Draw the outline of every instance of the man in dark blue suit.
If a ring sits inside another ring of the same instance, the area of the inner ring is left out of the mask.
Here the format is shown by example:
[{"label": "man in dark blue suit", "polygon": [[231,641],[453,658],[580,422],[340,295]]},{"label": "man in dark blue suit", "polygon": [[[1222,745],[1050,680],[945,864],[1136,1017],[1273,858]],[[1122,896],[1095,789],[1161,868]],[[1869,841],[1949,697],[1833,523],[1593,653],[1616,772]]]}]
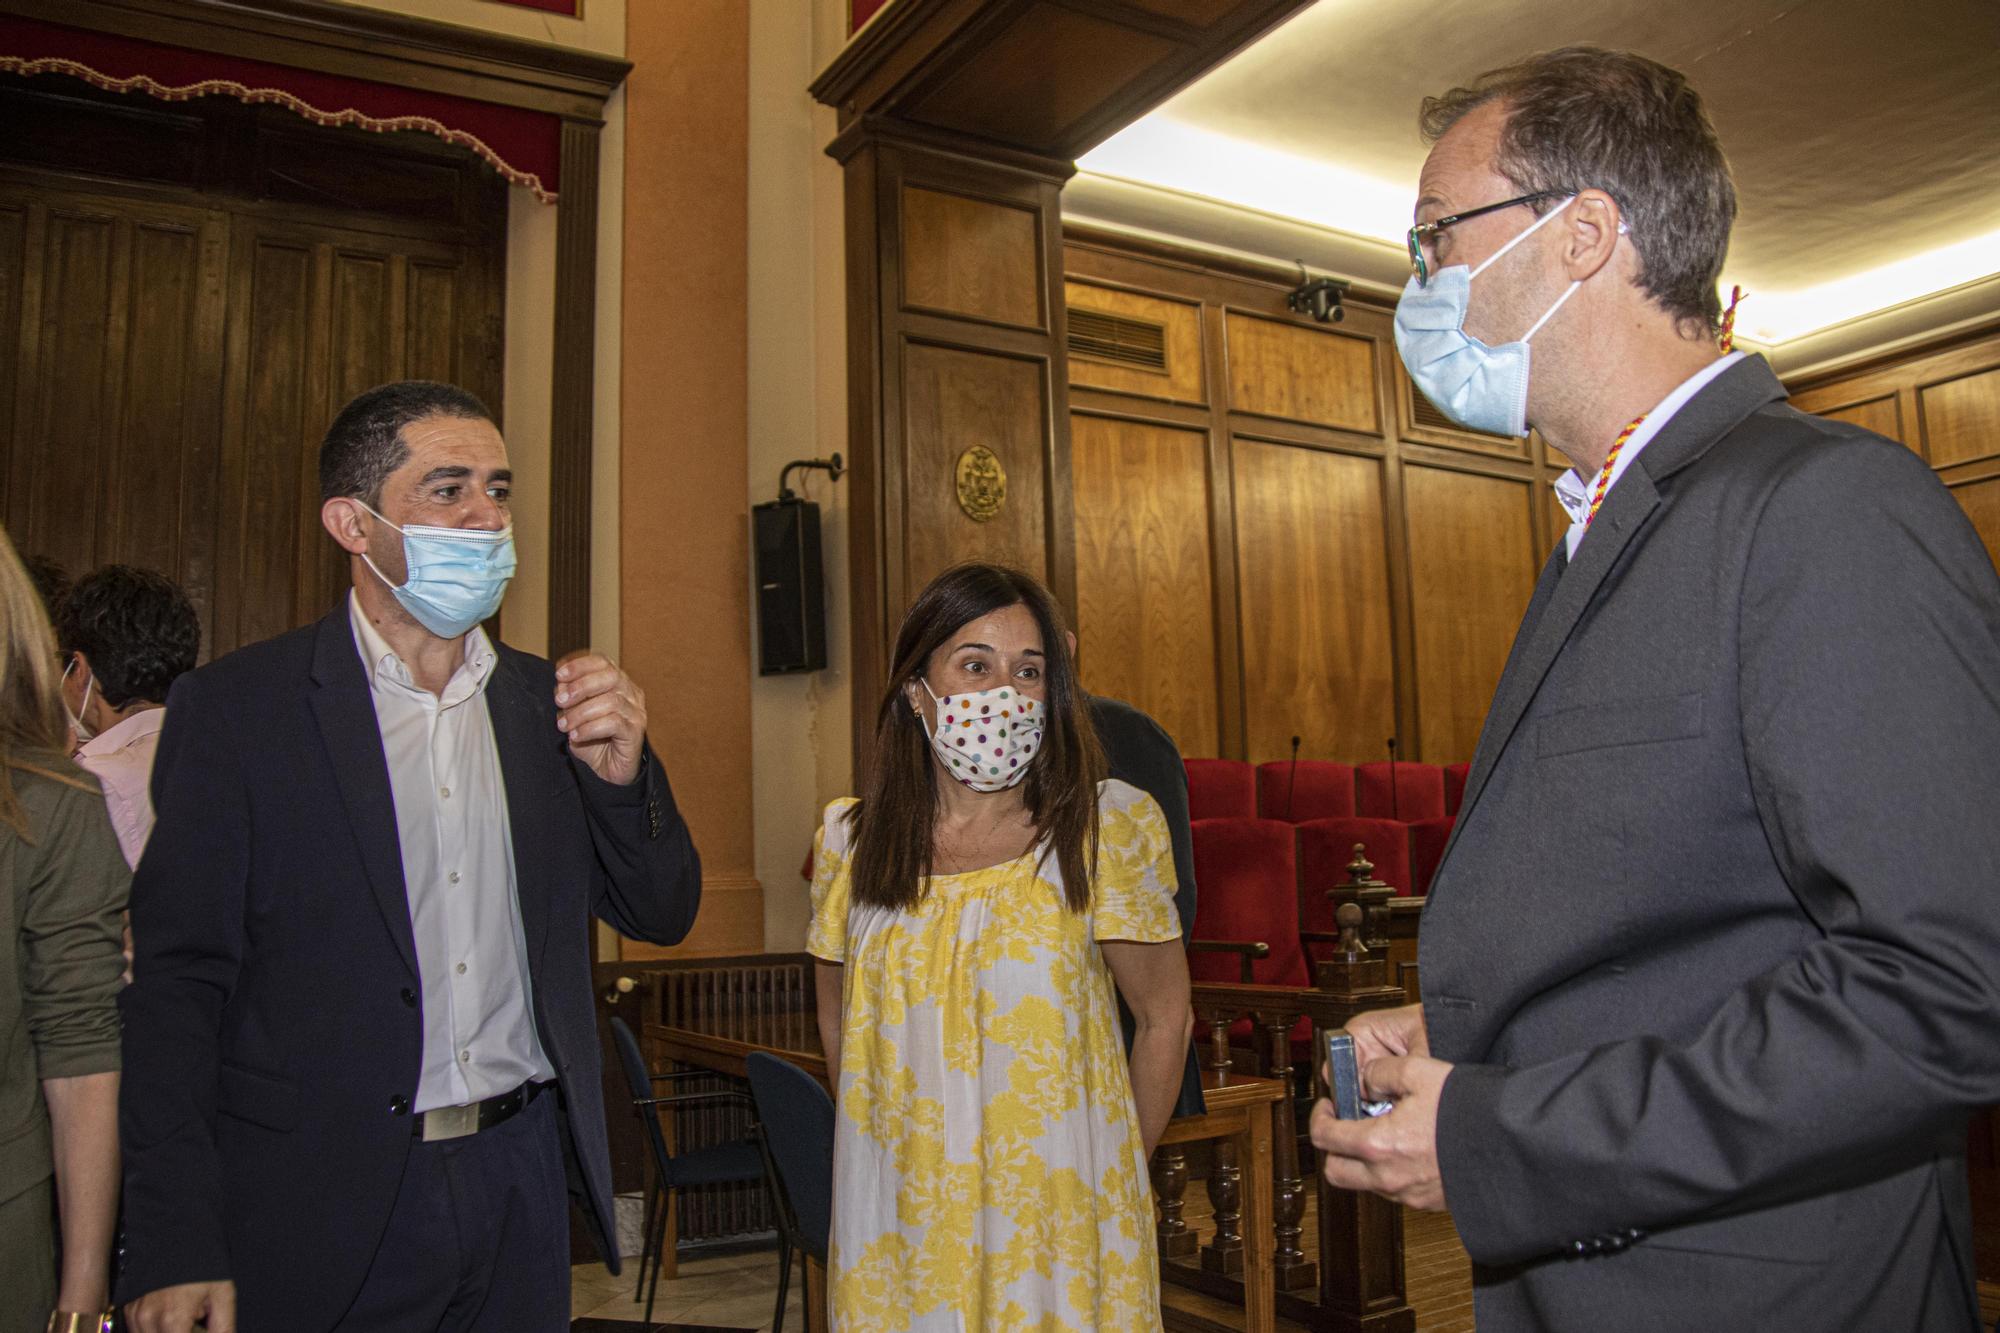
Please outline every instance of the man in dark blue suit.
[{"label": "man in dark blue suit", "polygon": [[560,1329],[568,1322],[567,1194],[575,1194],[615,1269],[608,1159],[587,949],[592,914],[632,937],[670,944],[685,936],[699,907],[699,859],[647,738],[644,694],[604,656],[583,652],[555,665],[487,638],[513,565],[506,445],[479,400],[448,385],[408,382],[370,390],[340,412],[321,449],[322,523],[351,560],[353,593],[318,624],[232,654],[177,683],[152,782],[159,820],[134,885],[135,984],[125,994],[126,1263],[119,1294],[140,1333],[356,1329]]}]

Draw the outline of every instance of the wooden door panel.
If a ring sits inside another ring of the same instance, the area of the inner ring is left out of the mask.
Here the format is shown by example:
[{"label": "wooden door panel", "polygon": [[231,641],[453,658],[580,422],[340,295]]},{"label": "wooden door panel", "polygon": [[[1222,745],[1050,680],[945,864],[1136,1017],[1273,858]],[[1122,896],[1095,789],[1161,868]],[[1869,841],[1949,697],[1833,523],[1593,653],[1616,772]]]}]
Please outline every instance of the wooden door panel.
[{"label": "wooden door panel", "polygon": [[1205,433],[1080,414],[1072,418],[1072,464],[1077,553],[1078,632],[1084,683],[1090,691],[1127,701],[1151,715],[1171,734],[1184,754],[1217,754],[1220,746]]},{"label": "wooden door panel", "polygon": [[7,461],[0,465],[0,522],[5,522],[18,542],[11,501],[17,423],[19,364],[26,346],[22,334],[22,303],[28,268],[29,208],[26,201],[0,195],[0,458]]},{"label": "wooden door panel", "polygon": [[1301,757],[1352,762],[1374,759],[1397,732],[1380,460],[1238,438],[1234,443],[1235,521],[1238,552],[1247,756],[1253,762],[1284,758],[1293,734],[1302,737]]},{"label": "wooden door panel", "polygon": [[463,316],[457,294],[467,278],[463,266],[413,262],[408,267],[408,295],[403,374],[409,378],[434,380],[460,384],[474,391],[461,367],[459,328]]},{"label": "wooden door panel", "polygon": [[1436,764],[1469,760],[1539,572],[1532,529],[1533,481],[1406,464],[1402,473],[1410,555],[1420,752],[1413,756]]}]

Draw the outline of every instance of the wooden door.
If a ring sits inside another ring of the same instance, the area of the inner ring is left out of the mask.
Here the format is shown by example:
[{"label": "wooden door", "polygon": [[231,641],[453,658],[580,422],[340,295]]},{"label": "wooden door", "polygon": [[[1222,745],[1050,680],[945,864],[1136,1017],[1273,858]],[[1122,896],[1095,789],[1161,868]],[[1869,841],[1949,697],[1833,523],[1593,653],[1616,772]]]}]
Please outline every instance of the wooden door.
[{"label": "wooden door", "polygon": [[228,221],[221,211],[0,181],[0,510],[17,548],[53,556],[74,574],[116,560],[168,573],[186,585],[202,617],[204,648],[213,644],[217,469]]},{"label": "wooden door", "polygon": [[0,515],[19,550],[54,556],[74,575],[113,561],[165,572],[185,585],[202,619],[204,659],[317,619],[347,586],[347,563],[320,528],[316,451],[338,407],[362,389],[400,378],[434,378],[462,384],[500,409],[502,279],[497,245],[404,220],[376,229],[357,215],[215,197],[158,198],[158,190],[82,190],[36,173],[0,173]]}]

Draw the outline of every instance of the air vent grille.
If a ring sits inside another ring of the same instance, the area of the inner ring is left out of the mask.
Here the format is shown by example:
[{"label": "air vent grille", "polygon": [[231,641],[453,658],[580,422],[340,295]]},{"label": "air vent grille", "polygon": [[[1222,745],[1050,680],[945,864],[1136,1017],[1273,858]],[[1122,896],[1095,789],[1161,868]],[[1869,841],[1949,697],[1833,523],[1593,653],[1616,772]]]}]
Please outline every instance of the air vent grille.
[{"label": "air vent grille", "polygon": [[1167,369],[1164,325],[1088,309],[1071,307],[1068,311],[1068,349],[1071,355],[1164,374]]}]

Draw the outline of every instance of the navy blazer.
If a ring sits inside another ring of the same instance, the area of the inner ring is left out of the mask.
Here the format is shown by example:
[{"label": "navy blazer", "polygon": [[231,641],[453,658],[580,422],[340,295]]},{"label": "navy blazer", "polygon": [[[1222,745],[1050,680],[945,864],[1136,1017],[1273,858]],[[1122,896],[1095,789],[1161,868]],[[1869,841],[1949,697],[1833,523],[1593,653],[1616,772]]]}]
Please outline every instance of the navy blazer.
[{"label": "navy blazer", "polygon": [[1425,907],[1419,946],[1430,1050],[1455,1065],[1441,1096],[1436,1142],[1447,1202],[1476,1268],[1478,1327],[1486,1330],[1971,1330],[1976,1323],[1964,1154],[1969,1112],[2000,1099],[2000,580],[1965,514],[1912,451],[1855,427],[1799,414],[1760,358],[1722,372],[1667,423],[1613,489],[1571,564],[1558,548],[1536,590],[1485,723],[1454,833]]},{"label": "navy blazer", "polygon": [[[243,1330],[330,1328],[357,1292],[387,1223],[410,1146],[422,1040],[419,977],[388,770],[369,687],[344,600],[319,623],[228,655],[175,684],[152,780],[158,821],[133,883],[134,984],[126,990],[121,1126],[126,1172],[121,1302],[170,1284],[232,1278]],[[686,935],[700,903],[700,860],[650,747],[638,782],[614,787],[571,756],[555,720],[553,665],[497,644],[498,662],[485,690],[506,793],[537,1033],[559,1081],[562,1136],[572,1189],[616,1272],[607,1142],[587,942],[594,914],[630,937],[671,944]]]}]

